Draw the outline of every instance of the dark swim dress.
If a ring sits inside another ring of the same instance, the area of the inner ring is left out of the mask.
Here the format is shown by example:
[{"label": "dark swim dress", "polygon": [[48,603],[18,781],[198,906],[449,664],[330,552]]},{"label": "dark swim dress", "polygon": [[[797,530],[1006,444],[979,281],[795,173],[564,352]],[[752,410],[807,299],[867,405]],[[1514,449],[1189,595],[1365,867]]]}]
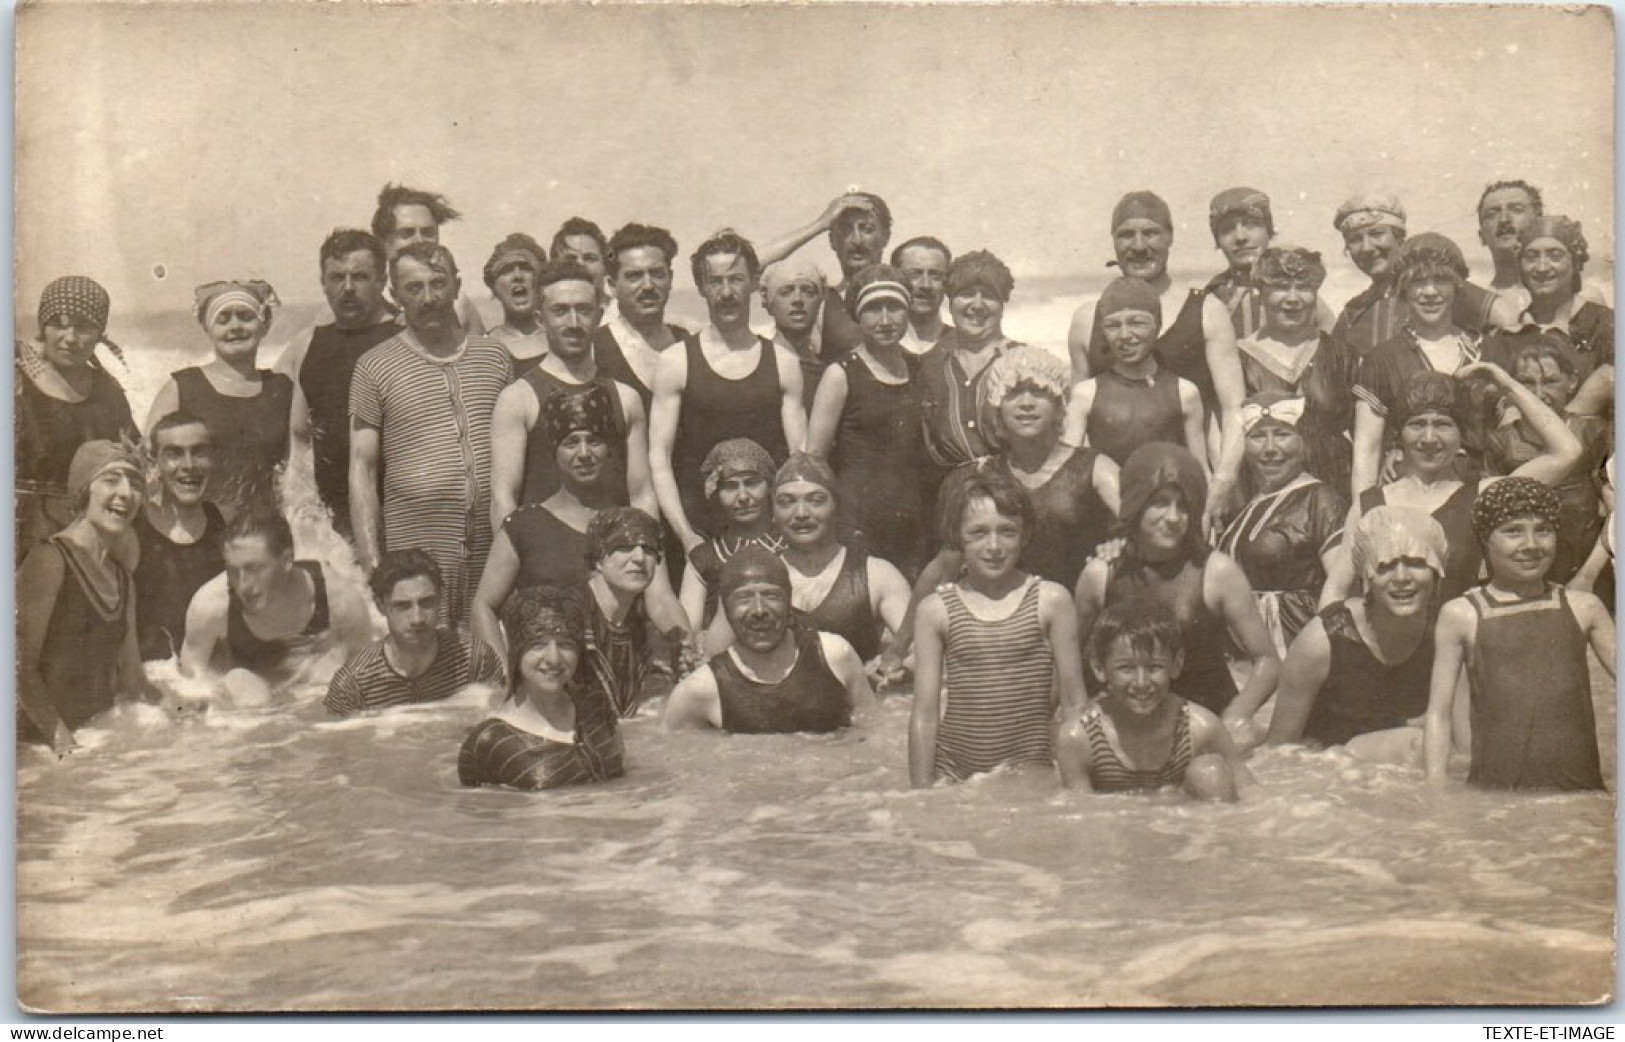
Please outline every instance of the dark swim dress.
[{"label": "dark swim dress", "polygon": [[1337,602],[1319,613],[1332,651],[1327,679],[1316,697],[1303,736],[1323,746],[1341,745],[1362,734],[1403,727],[1426,711],[1436,644],[1429,633],[1405,661],[1390,665],[1377,658],[1361,634],[1346,602]]},{"label": "dark swim dress", "polygon": [[[129,621],[131,578],[122,566],[115,565],[118,596],[110,603],[95,589],[84,564],[69,541],[57,534],[33,552],[60,554],[66,573],[54,601],[38,661],[46,692],[63,724],[73,731],[115,704],[119,660]],[[52,736],[42,734],[19,707],[17,715],[18,740],[26,742],[48,742]]]},{"label": "dark swim dress", "polygon": [[858,549],[849,547],[833,584],[823,600],[812,610],[798,613],[806,628],[837,634],[850,643],[862,661],[867,662],[880,652],[880,624],[873,611],[867,572],[868,556]]},{"label": "dark swim dress", "polygon": [[294,385],[289,375],[260,370],[261,390],[254,398],[225,395],[215,389],[201,368],[191,367],[171,374],[178,391],[178,409],[203,421],[210,433],[215,463],[208,482],[208,494],[228,520],[248,509],[276,509],[276,479],[287,459],[291,407]]}]

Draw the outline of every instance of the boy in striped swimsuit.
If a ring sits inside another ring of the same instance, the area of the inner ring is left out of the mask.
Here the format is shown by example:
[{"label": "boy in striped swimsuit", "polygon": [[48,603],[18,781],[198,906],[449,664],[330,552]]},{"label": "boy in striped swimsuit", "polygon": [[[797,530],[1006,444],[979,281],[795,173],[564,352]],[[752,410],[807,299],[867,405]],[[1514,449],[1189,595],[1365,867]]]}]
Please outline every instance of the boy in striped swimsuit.
[{"label": "boy in striped swimsuit", "polygon": [[1053,765],[1052,721],[1058,695],[1064,719],[1076,719],[1085,700],[1075,613],[1066,589],[1020,570],[1017,563],[1035,524],[1035,508],[1024,486],[1002,469],[973,475],[945,497],[941,529],[963,554],[965,573],[957,582],[945,583],[921,602],[916,622],[916,682],[909,737],[909,778],[915,787],[931,786],[939,777],[958,781],[1002,766]]},{"label": "boy in striped swimsuit", "polygon": [[1102,696],[1062,729],[1057,740],[1057,758],[1064,786],[1107,794],[1150,792],[1177,786],[1192,798],[1236,802],[1239,787],[1254,784],[1250,773],[1241,761],[1227,731],[1214,713],[1171,693],[1184,659],[1180,625],[1168,608],[1148,598],[1135,598],[1112,605],[1096,621],[1089,640],[1089,665],[1102,687]]}]

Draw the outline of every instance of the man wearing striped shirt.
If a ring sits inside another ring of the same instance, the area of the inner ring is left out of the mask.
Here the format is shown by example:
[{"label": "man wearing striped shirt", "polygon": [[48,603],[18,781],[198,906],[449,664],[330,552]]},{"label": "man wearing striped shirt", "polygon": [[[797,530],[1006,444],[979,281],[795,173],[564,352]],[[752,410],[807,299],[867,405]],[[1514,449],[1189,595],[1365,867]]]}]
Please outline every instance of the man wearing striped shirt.
[{"label": "man wearing striped shirt", "polygon": [[[462,629],[473,589],[491,546],[491,420],[498,396],[512,378],[512,359],[503,344],[482,334],[469,335],[457,317],[456,302],[460,284],[455,260],[446,248],[434,243],[414,243],[403,248],[390,262],[390,279],[407,324],[401,333],[363,355],[352,379],[349,407],[352,428],[349,483],[356,554],[361,567],[371,570],[385,549],[420,548],[433,556],[444,578],[439,607],[442,624]],[[377,488],[380,469],[383,476],[382,498]]]},{"label": "man wearing striped shirt", "polygon": [[430,556],[417,549],[387,552],[369,579],[375,601],[387,624],[387,635],[346,662],[333,676],[324,704],[330,713],[342,717],[365,711],[444,700],[469,683],[481,683],[500,688],[504,683],[503,666],[497,654],[476,637],[463,638],[437,625],[441,583],[441,571]]}]

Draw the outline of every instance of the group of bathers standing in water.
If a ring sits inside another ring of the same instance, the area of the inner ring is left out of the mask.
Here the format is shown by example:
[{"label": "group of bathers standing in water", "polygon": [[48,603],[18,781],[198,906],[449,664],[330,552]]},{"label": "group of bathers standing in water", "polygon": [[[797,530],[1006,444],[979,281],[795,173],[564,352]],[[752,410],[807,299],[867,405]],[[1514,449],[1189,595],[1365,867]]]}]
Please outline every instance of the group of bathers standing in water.
[{"label": "group of bathers standing in water", "polygon": [[[1179,287],[1167,272],[1172,215],[1154,192],[1130,192],[1114,207],[1109,234],[1121,275],[1077,310],[1064,358],[1003,334],[1015,278],[998,256],[917,235],[885,255],[893,220],[884,199],[855,191],[761,249],[731,229],[710,236],[688,259],[708,320],[692,330],[665,315],[679,252],[668,231],[633,222],[609,237],[580,217],[566,221],[547,248],[521,232],[499,242],[481,273],[504,318],[487,331],[438,230],[459,215],[442,196],[390,184],[381,192],[371,231],[336,229],[318,253],[329,314],[265,371],[256,356],[279,300],[264,281],[209,283],[194,302],[214,356],[171,376],[138,431],[123,393],[94,351],[107,341],[108,294],[82,275],[54,279],[41,296],[38,337],[18,347],[19,734],[66,753],[77,729],[124,697],[163,700],[141,663],[168,657],[239,704],[272,697],[329,649],[342,658],[324,703],[336,717],[440,700],[473,683],[500,692],[457,758],[462,783],[536,789],[610,779],[627,769],[618,721],[666,691],[664,722],[741,733],[826,732],[861,723],[877,692],[912,685],[908,773],[920,787],[1000,769],[1050,769],[1065,787],[1113,792],[1180,788],[1200,798],[1233,799],[1255,783],[1244,757],[1262,742],[1341,746],[1357,757],[1414,764],[1440,782],[1463,756],[1472,785],[1542,789],[1602,789],[1587,652],[1612,671],[1612,309],[1582,274],[1589,252],[1578,222],[1547,214],[1534,186],[1506,180],[1480,196],[1480,234],[1497,267],[1490,289],[1472,283],[1461,248],[1436,232],[1407,236],[1405,207],[1384,193],[1350,198],[1332,223],[1370,285],[1335,316],[1318,295],[1327,272],[1318,251],[1277,241],[1269,197],[1246,187],[1215,195],[1208,224],[1228,267],[1203,287]],[[385,634],[332,562],[296,559],[288,488],[308,486],[366,575]],[[842,270],[837,285],[797,251],[824,232]],[[757,298],[774,321],[771,337],[752,329]]]}]

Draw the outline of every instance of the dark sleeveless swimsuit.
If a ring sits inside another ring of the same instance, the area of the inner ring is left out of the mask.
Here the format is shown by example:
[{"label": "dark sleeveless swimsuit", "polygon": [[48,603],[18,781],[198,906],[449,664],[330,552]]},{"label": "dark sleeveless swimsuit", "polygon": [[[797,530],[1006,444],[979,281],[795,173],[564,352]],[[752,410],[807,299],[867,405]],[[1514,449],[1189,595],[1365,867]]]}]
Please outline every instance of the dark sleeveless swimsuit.
[{"label": "dark sleeveless swimsuit", "polygon": [[833,584],[823,600],[811,611],[799,613],[808,624],[807,628],[836,634],[846,639],[865,663],[871,660],[880,651],[880,625],[873,611],[867,577],[868,556],[858,549],[849,547]]},{"label": "dark sleeveless swimsuit", "polygon": [[307,404],[314,464],[314,477],[318,494],[332,512],[335,529],[347,536],[351,532],[348,481],[350,439],[349,392],[354,370],[362,354],[400,332],[400,326],[392,317],[378,323],[357,329],[342,329],[335,325],[317,326],[298,372],[299,386]]},{"label": "dark sleeveless swimsuit", "polygon": [[[1476,484],[1464,482],[1432,515],[1444,531],[1447,542],[1445,573],[1440,583],[1438,600],[1440,604],[1459,596],[1480,583],[1481,548],[1472,526],[1471,514],[1478,490]],[[1362,516],[1387,502],[1382,487],[1371,487],[1360,493],[1360,508]]]},{"label": "dark sleeveless swimsuit", "polygon": [[1551,583],[1539,597],[1506,599],[1483,586],[1466,594],[1478,617],[1477,634],[1469,664],[1472,761],[1467,783],[1486,788],[1547,789],[1570,791],[1603,789],[1588,668],[1587,643],[1562,587]]},{"label": "dark sleeveless swimsuit", "polygon": [[925,493],[932,467],[925,445],[917,356],[904,354],[909,380],[901,385],[879,381],[861,356],[850,353],[838,363],[846,374],[848,391],[836,432],[830,461],[836,475],[836,494],[841,514],[860,534],[868,549],[912,578],[924,567],[930,534],[930,512]]},{"label": "dark sleeveless swimsuit", "polygon": [[[612,406],[614,433],[609,439],[610,454],[599,479],[614,505],[626,505],[630,502],[627,481],[627,442],[628,426],[617,387],[612,379],[601,373],[588,384],[566,382],[540,366],[534,366],[518,378],[528,384],[541,407],[554,394],[579,394],[591,385],[601,386],[608,392]],[[550,442],[545,425],[539,419],[527,435],[525,469],[520,505],[542,503],[560,489],[562,483],[555,446]]]},{"label": "dark sleeveless swimsuit", "polygon": [[1122,761],[1107,736],[1102,719],[1103,712],[1098,703],[1091,704],[1084,712],[1081,719],[1089,749],[1088,774],[1093,791],[1104,793],[1145,793],[1183,784],[1186,772],[1193,757],[1190,730],[1190,706],[1175,696],[1179,704],[1169,756],[1160,767],[1149,769],[1131,768]]},{"label": "dark sleeveless swimsuit", "polygon": [[504,522],[503,528],[519,560],[519,570],[514,583],[515,590],[546,584],[569,588],[584,584],[589,576],[586,554],[589,546],[585,533],[577,531],[540,504],[532,504],[515,510]]},{"label": "dark sleeveless swimsuit", "polygon": [[672,470],[688,522],[701,534],[712,534],[721,528],[705,498],[701,468],[707,454],[718,443],[735,438],[750,438],[764,448],[778,465],[789,456],[781,414],[782,391],[775,350],[771,342],[759,337],[759,363],[753,372],[737,380],[718,376],[705,359],[698,336],[690,335],[684,341],[687,365],[687,384],[681,398],[678,428],[672,451]]},{"label": "dark sleeveless swimsuit", "polygon": [[1244,351],[1238,351],[1247,396],[1266,391],[1280,391],[1305,398],[1305,411],[1296,426],[1304,441],[1305,469],[1335,489],[1347,489],[1351,484],[1354,366],[1346,345],[1323,333],[1317,346],[1300,348],[1313,351],[1313,357],[1295,382],[1289,382]]},{"label": "dark sleeveless swimsuit", "polygon": [[1228,637],[1225,621],[1207,608],[1203,596],[1205,565],[1183,562],[1177,572],[1169,576],[1147,564],[1140,564],[1132,573],[1123,573],[1121,559],[1112,563],[1104,600],[1106,606],[1137,596],[1148,596],[1169,609],[1179,622],[1184,640],[1184,667],[1176,683],[1180,696],[1220,715],[1236,695],[1237,689],[1226,660],[1225,649]]},{"label": "dark sleeveless swimsuit", "polygon": [[830,732],[851,724],[851,706],[846,689],[825,660],[817,632],[793,629],[789,631],[799,652],[795,664],[783,680],[776,684],[764,684],[745,677],[735,663],[730,649],[712,659],[710,665],[717,685],[721,706],[722,729],[731,733],[753,733]]},{"label": "dark sleeveless swimsuit", "polygon": [[1112,459],[1121,467],[1135,448],[1150,442],[1165,442],[1185,447],[1184,415],[1178,388],[1179,376],[1168,367],[1160,365],[1150,382],[1129,379],[1108,368],[1096,375],[1096,389],[1085,432],[1089,446]]},{"label": "dark sleeveless swimsuit", "polygon": [[140,560],[134,576],[138,607],[136,623],[141,656],[145,662],[176,656],[184,640],[186,613],[192,597],[200,587],[224,570],[223,549],[224,519],[214,504],[205,501],[202,505],[206,519],[205,529],[196,541],[188,544],[174,542],[155,528],[144,512],[137,519],[134,525],[140,548]]},{"label": "dark sleeveless swimsuit", "polygon": [[1435,650],[1431,629],[1407,660],[1391,666],[1378,659],[1363,638],[1345,601],[1326,607],[1319,615],[1330,643],[1331,655],[1327,679],[1316,697],[1303,736],[1325,746],[1343,745],[1358,735],[1401,727],[1426,712]]},{"label": "dark sleeveless swimsuit", "polygon": [[232,667],[246,669],[263,677],[274,675],[290,653],[297,648],[308,645],[312,639],[328,629],[330,621],[325,578],[320,563],[313,561],[295,561],[294,565],[310,576],[313,586],[313,608],[310,620],[301,632],[293,637],[268,640],[259,637],[252,632],[242,614],[242,605],[234,591],[228,591],[228,606],[226,641]]},{"label": "dark sleeveless swimsuit", "polygon": [[248,509],[276,509],[275,477],[287,458],[293,380],[286,375],[261,369],[261,393],[251,398],[224,395],[216,391],[200,368],[192,367],[171,374],[178,391],[178,409],[200,419],[210,430],[214,464],[209,480],[209,496],[228,519]]},{"label": "dark sleeveless swimsuit", "polygon": [[[56,535],[47,540],[54,550],[37,549],[39,553],[56,552],[62,557],[66,575],[56,595],[39,658],[39,671],[43,678],[45,691],[63,724],[73,731],[114,705],[120,655],[128,626],[131,580],[124,568],[115,564],[118,591],[116,601],[110,604],[95,590],[85,566],[64,536]],[[18,739],[27,742],[48,742],[52,736],[42,734],[21,709],[17,712]]]}]

